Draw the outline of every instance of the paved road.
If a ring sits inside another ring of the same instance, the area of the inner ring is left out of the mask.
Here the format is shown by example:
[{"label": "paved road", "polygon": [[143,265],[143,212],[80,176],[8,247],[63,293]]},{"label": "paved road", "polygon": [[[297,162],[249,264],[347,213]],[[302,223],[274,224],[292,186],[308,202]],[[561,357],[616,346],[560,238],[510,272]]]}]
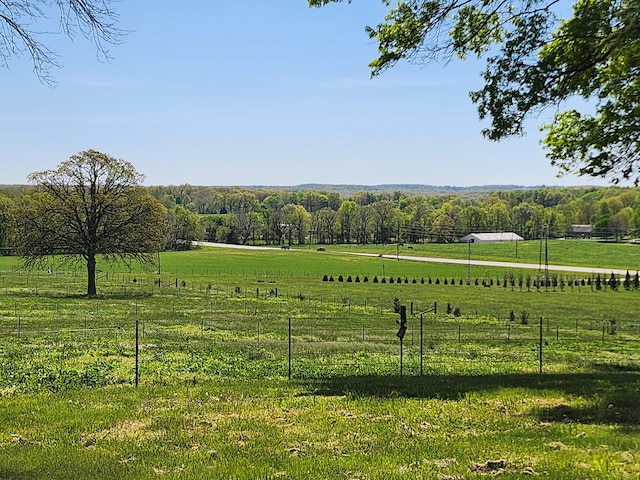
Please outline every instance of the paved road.
[{"label": "paved road", "polygon": [[[380,255],[372,253],[344,252],[336,251],[335,253],[371,257],[375,257],[393,260],[399,260],[416,261],[430,263],[437,263],[495,267],[514,268],[538,270],[541,267],[537,264],[493,261],[459,259],[400,255]],[[613,273],[617,275],[625,275],[628,270],[631,274],[635,274],[635,270],[572,266],[560,265],[548,265],[549,271],[559,271],[592,274],[598,274],[609,275]],[[279,249],[279,247],[253,246],[205,242],[194,242],[198,245],[225,248],[247,249],[262,250],[270,250]]]},{"label": "paved road", "polygon": [[263,250],[270,250],[279,249],[279,247],[256,246],[244,245],[228,244],[224,243],[204,242],[193,242],[193,244],[200,246],[204,246],[222,248],[242,249]]}]

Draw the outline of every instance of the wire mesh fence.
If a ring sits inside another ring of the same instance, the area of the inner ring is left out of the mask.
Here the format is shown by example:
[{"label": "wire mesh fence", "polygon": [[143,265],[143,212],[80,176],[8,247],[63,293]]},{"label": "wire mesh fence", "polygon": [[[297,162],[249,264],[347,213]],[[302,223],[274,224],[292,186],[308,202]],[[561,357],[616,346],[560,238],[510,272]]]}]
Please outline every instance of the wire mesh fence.
[{"label": "wire mesh fence", "polygon": [[269,277],[248,279],[246,284],[239,285],[237,276],[225,283],[146,274],[99,274],[104,296],[90,300],[83,296],[84,278],[78,272],[26,273],[13,272],[0,274],[0,388],[48,388],[54,390],[76,385],[91,387],[116,383],[163,382],[173,379],[196,380],[217,377],[270,378],[312,378],[334,376],[398,375],[411,376],[617,369],[640,370],[640,355],[636,346],[640,336],[640,323],[619,309],[595,316],[577,315],[558,318],[530,315],[521,308],[498,308],[475,293],[468,294],[475,308],[462,314],[446,303],[438,305],[425,297],[425,286],[417,285],[407,290],[414,300],[406,301],[408,318],[402,342],[398,336],[398,313],[394,312],[397,290],[362,289],[313,291],[300,279],[277,283]]},{"label": "wire mesh fence", "polygon": [[20,317],[4,318],[0,321],[0,336],[3,340],[0,352],[1,388],[47,388],[54,390],[77,386],[90,387],[118,383],[150,382],[155,383],[178,379],[195,381],[216,377],[309,379],[336,376],[418,376],[456,374],[484,374],[601,369],[611,365],[639,368],[638,354],[634,353],[640,333],[635,327],[620,325],[613,331],[605,326],[576,330],[574,325],[555,325],[542,319],[528,324],[474,324],[434,315],[410,318],[404,338],[397,337],[398,326],[392,317],[366,323],[350,317],[274,317],[236,316],[232,319],[184,318],[112,318],[101,320],[61,315],[45,324]]}]

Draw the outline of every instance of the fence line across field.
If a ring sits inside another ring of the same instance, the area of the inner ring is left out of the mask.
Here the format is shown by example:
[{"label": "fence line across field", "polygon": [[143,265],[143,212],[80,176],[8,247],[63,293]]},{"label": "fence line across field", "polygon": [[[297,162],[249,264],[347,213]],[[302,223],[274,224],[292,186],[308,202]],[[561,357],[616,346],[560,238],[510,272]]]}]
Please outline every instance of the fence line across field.
[{"label": "fence line across field", "polygon": [[[537,325],[519,326],[516,330],[524,330],[526,334],[518,338],[509,337],[511,326],[501,327],[499,333],[490,333],[498,329],[492,326],[474,326],[458,324],[439,325],[428,330],[423,327],[420,335],[414,327],[407,334],[404,352],[398,352],[399,341],[395,333],[395,325],[377,328],[358,325],[336,327],[335,317],[279,318],[267,322],[249,317],[243,323],[249,334],[232,339],[216,338],[216,332],[234,331],[234,323],[223,329],[207,330],[205,319],[200,322],[200,332],[196,329],[184,330],[184,327],[197,327],[197,322],[185,321],[161,322],[136,319],[108,327],[82,328],[57,328],[53,325],[46,329],[34,328],[18,323],[17,330],[9,330],[3,321],[3,336],[54,338],[55,342],[64,346],[65,342],[98,341],[101,348],[110,348],[102,340],[114,338],[121,342],[128,342],[128,349],[135,348],[136,368],[136,383],[140,377],[139,367],[157,348],[182,350],[187,344],[195,347],[208,345],[236,349],[252,345],[273,353],[274,365],[286,361],[288,378],[317,374],[311,373],[310,366],[327,368],[327,374],[351,367],[356,358],[361,372],[381,370],[393,375],[393,363],[397,364],[395,374],[407,372],[413,376],[447,371],[448,359],[454,358],[471,366],[476,362],[490,362],[495,369],[514,368],[511,363],[530,370],[536,365],[541,373],[545,364],[545,352],[554,348],[553,342],[558,340],[558,330],[548,335],[541,317]],[[598,331],[581,336],[572,332],[571,340],[592,341]],[[608,339],[603,326],[602,342],[624,341],[617,338]],[[323,333],[324,329],[335,331],[330,339]],[[353,320],[345,316],[343,323],[347,324]],[[153,339],[163,339],[160,344]]]},{"label": "fence line across field", "polygon": [[[532,325],[523,325],[513,322],[492,325],[484,324],[471,324],[429,317],[421,322],[419,318],[409,318],[407,334],[413,344],[421,325],[423,337],[433,341],[471,341],[488,340],[525,341],[537,338]],[[395,327],[391,317],[380,320],[390,322],[385,326],[370,326],[363,319],[316,316],[312,317],[292,317],[294,321],[293,327],[295,336],[308,336],[310,341],[321,341],[325,337],[333,337],[345,334],[348,339],[366,340],[371,338],[386,337],[393,339],[391,333]],[[197,325],[202,336],[211,331],[230,331],[239,333],[246,332],[249,339],[253,336],[259,339],[261,334],[277,332],[283,328],[280,319],[256,319],[248,316],[241,320],[227,323],[221,326],[221,320],[203,317],[191,319],[177,320],[173,318],[147,320],[144,316],[137,316],[143,325],[155,326],[155,328]],[[105,320],[88,317],[66,317],[64,326],[53,321],[37,322],[38,328],[32,326],[28,315],[17,313],[12,321],[7,319],[0,321],[0,332],[11,335],[11,330],[29,330],[34,333],[86,331],[95,331],[117,328],[123,329],[127,322],[118,321],[116,326],[95,326],[95,323],[104,324]],[[626,332],[640,336],[640,328],[633,322],[611,324],[607,321],[589,322],[589,326],[578,328],[577,323],[566,323],[562,325],[543,318],[543,329],[547,338],[579,338],[578,332],[592,336],[599,335],[603,330],[608,336]],[[68,324],[83,325],[80,329]],[[15,313],[20,311],[15,307]]]}]

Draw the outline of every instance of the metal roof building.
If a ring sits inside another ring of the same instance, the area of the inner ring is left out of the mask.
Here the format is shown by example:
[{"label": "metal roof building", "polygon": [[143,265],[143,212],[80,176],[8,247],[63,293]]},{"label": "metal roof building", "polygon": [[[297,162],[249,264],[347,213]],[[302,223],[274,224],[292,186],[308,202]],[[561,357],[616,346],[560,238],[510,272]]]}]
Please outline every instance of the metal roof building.
[{"label": "metal roof building", "polygon": [[498,233],[472,233],[461,238],[460,241],[463,242],[479,243],[488,242],[507,242],[520,241],[524,240],[523,237],[512,232],[502,232]]}]

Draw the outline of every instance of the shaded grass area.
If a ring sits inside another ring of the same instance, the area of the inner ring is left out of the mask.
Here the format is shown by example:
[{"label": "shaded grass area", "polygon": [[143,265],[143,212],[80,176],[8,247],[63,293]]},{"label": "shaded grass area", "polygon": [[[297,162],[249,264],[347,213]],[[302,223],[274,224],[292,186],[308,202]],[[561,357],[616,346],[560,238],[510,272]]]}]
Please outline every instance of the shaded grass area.
[{"label": "shaded grass area", "polygon": [[640,473],[637,460],[639,441],[637,403],[640,398],[640,377],[636,374],[429,376],[421,379],[370,376],[287,382],[283,380],[251,381],[228,379],[145,387],[137,390],[130,387],[108,387],[94,391],[73,391],[55,395],[31,395],[0,399],[0,478],[81,478],[91,471],[91,478],[423,478],[479,478],[500,473],[501,478],[521,478],[533,474],[549,478],[632,478]]},{"label": "shaded grass area", "polygon": [[582,373],[520,374],[467,375],[441,375],[422,377],[418,379],[406,379],[398,377],[358,376],[327,378],[319,379],[303,383],[312,387],[315,394],[326,395],[348,395],[354,397],[395,398],[427,398],[447,401],[460,399],[479,394],[486,395],[497,394],[504,390],[551,392],[561,397],[591,399],[581,406],[557,405],[536,408],[530,412],[543,421],[554,421],[618,425],[632,427],[640,427],[640,411],[637,407],[640,401],[640,375],[625,373]]}]

